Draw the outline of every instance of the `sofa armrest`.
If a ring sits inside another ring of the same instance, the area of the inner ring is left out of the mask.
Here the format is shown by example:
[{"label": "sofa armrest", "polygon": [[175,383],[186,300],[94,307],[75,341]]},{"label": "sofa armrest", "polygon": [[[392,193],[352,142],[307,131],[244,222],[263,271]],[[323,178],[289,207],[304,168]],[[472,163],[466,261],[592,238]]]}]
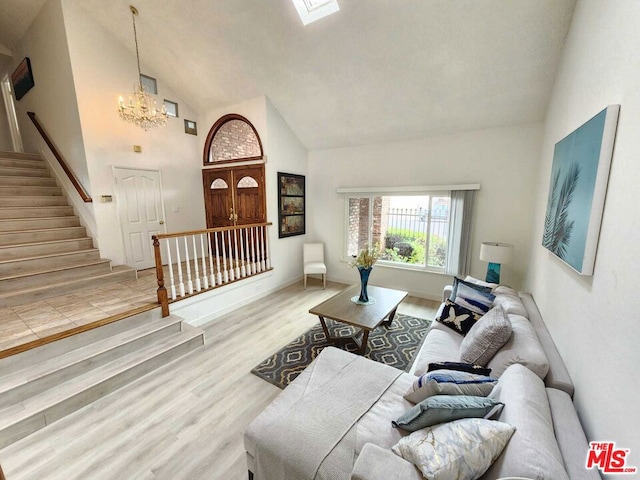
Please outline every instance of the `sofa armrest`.
[{"label": "sofa armrest", "polygon": [[443,288],[443,292],[442,301],[444,302],[448,299],[449,299],[453,290],[453,286],[451,285],[447,285]]},{"label": "sofa armrest", "polygon": [[561,453],[566,470],[571,480],[602,480],[597,469],[587,470],[585,466],[589,445],[576,411],[570,396],[564,391],[553,388],[547,388],[546,390],[552,417],[556,439]]},{"label": "sofa armrest", "polygon": [[371,443],[367,443],[363,448],[355,463],[351,476],[351,480],[423,480],[423,477],[413,464],[396,455],[390,450],[381,447]]}]

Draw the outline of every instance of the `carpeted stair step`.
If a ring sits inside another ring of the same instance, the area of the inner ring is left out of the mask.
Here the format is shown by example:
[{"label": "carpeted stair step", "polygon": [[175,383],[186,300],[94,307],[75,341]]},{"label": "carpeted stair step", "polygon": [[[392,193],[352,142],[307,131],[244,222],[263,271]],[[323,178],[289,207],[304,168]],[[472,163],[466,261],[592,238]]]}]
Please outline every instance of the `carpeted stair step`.
[{"label": "carpeted stair step", "polygon": [[28,243],[17,245],[0,246],[0,258],[7,260],[23,258],[27,258],[44,255],[77,251],[93,248],[93,242],[90,237],[74,239]]},{"label": "carpeted stair step", "polygon": [[52,178],[49,170],[45,168],[3,167],[0,170],[0,176],[6,176],[29,177],[35,177]]},{"label": "carpeted stair step", "polygon": [[14,219],[25,218],[44,217],[67,216],[74,216],[73,209],[71,206],[47,206],[43,207],[0,207],[0,219]]},{"label": "carpeted stair step", "polygon": [[57,185],[55,179],[51,177],[32,177],[10,176],[3,176],[1,168],[0,170],[0,186],[17,186],[30,187],[34,186],[47,187],[56,187]]},{"label": "carpeted stair step", "polygon": [[0,157],[0,171],[5,168],[12,168],[35,169],[48,169],[45,163],[41,158],[36,159],[26,158],[12,158]]},{"label": "carpeted stair step", "polygon": [[0,246],[21,245],[27,243],[43,242],[61,240],[83,238],[87,236],[85,227],[79,226],[74,227],[52,228],[7,232],[0,232]]},{"label": "carpeted stair step", "polygon": [[2,277],[24,273],[31,273],[58,267],[63,267],[67,265],[84,263],[100,259],[100,253],[98,249],[92,248],[83,250],[23,258],[0,261],[0,278]]},{"label": "carpeted stair step", "polygon": [[44,229],[49,228],[59,228],[80,226],[79,218],[76,216],[68,216],[64,217],[37,218],[17,219],[10,219],[0,220],[0,232]]},{"label": "carpeted stair step", "polygon": [[[61,187],[55,186],[0,186],[0,197],[13,196],[62,196],[62,191]],[[0,202],[4,203],[5,199],[4,198],[0,198]]]},{"label": "carpeted stair step", "polygon": [[22,196],[0,196],[0,203],[5,207],[38,207],[61,206],[67,206],[68,202],[67,198],[61,195],[28,196],[24,195]]},{"label": "carpeted stair step", "polygon": [[173,333],[150,344],[90,370],[53,387],[28,398],[23,401],[0,410],[0,449],[50,424],[135,380],[140,377],[176,359],[194,349],[204,344],[204,334],[201,330],[186,326],[183,331]]}]

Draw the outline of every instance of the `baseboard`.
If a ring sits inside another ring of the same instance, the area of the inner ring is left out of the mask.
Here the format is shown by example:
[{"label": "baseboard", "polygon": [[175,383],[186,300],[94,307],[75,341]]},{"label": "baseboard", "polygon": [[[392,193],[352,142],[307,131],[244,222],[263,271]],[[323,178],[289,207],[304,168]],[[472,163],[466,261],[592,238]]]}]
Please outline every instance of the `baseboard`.
[{"label": "baseboard", "polygon": [[[171,314],[179,315],[184,321],[190,325],[198,327],[273,293],[287,287],[302,281],[302,275],[296,278],[266,289],[262,289],[254,294],[243,297],[242,299],[234,302],[225,304],[224,307],[220,308],[219,297],[234,290],[242,288],[249,289],[254,285],[272,276],[272,272],[226,286],[220,287],[207,294],[198,295],[170,305]],[[208,313],[198,314],[194,311],[198,309],[204,309]]]},{"label": "baseboard", "polygon": [[[433,294],[411,290],[407,290],[409,295],[410,296],[440,302],[442,301],[442,293]],[[329,281],[351,285],[359,283],[359,279],[351,277],[347,278],[332,276],[328,275],[327,280]],[[389,288],[395,288],[397,287],[381,284],[377,286]]]}]

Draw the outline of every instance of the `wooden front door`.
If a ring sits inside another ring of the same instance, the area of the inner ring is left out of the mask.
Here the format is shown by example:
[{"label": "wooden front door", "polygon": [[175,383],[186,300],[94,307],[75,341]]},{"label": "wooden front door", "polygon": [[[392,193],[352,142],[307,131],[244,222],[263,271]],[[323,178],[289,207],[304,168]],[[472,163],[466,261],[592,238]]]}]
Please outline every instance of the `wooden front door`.
[{"label": "wooden front door", "polygon": [[254,165],[228,168],[203,170],[203,181],[207,228],[213,228],[217,227],[261,223],[266,221],[266,203],[264,165]]}]

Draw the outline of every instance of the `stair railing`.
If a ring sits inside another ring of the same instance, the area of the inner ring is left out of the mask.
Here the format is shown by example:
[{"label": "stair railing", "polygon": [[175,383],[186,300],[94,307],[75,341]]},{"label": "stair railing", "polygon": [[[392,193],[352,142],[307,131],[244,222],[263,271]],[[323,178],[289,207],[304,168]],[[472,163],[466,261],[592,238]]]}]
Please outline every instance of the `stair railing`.
[{"label": "stair railing", "polygon": [[55,157],[80,196],[85,203],[89,203],[92,202],[92,198],[88,194],[79,182],[68,165],[63,156],[57,148],[47,133],[34,112],[26,112],[45,142]]},{"label": "stair railing", "polygon": [[[268,237],[268,229],[272,222],[259,223],[156,235],[152,235],[155,256],[157,283],[157,297],[164,317],[169,315],[169,303],[201,293],[271,270],[270,251]],[[168,276],[168,285],[165,286],[165,277]]]}]

